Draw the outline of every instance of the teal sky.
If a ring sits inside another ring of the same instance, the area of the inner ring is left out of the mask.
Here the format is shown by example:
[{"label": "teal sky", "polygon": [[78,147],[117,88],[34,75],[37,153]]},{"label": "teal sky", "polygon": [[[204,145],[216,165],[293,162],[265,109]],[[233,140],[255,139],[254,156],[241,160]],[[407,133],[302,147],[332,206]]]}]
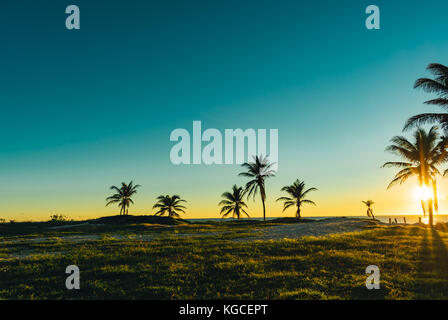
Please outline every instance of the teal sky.
[{"label": "teal sky", "polygon": [[[446,16],[448,2],[434,0],[414,2],[393,0],[385,1],[166,1],[27,1],[3,3],[0,15],[0,104],[2,121],[0,127],[0,219],[46,219],[51,213],[61,213],[76,219],[117,213],[116,207],[104,207],[109,185],[131,180],[142,185],[131,213],[148,215],[158,194],[179,194],[189,202],[187,217],[218,217],[219,196],[235,183],[242,185],[246,181],[238,176],[239,166],[173,166],[169,160],[170,132],[178,127],[192,131],[192,120],[201,120],[203,128],[262,128],[279,130],[279,175],[268,182],[268,215],[281,216],[281,205],[272,201],[280,195],[280,188],[298,178],[320,190],[311,196],[319,206],[305,209],[304,215],[359,215],[365,213],[360,200],[374,198],[378,213],[418,213],[418,207],[401,187],[385,192],[394,171],[378,168],[392,157],[383,152],[390,138],[400,133],[405,120],[410,116],[426,110],[439,110],[421,104],[431,96],[411,88],[416,78],[429,75],[424,69],[431,62],[448,63],[448,46]],[[378,5],[381,11],[381,30],[366,30],[364,9],[370,4]],[[65,30],[65,6],[77,4],[81,12],[81,30]],[[250,201],[250,214],[261,217],[259,202]]]}]

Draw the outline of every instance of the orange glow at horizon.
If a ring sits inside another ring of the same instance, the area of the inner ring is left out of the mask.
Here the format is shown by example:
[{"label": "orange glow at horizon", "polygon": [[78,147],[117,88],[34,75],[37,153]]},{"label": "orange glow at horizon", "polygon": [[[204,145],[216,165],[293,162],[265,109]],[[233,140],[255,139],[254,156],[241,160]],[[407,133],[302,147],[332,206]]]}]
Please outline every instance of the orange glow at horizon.
[{"label": "orange glow at horizon", "polygon": [[[420,196],[432,197],[432,188],[427,188],[420,192],[417,181],[411,181],[387,190],[384,176],[379,176],[369,180],[352,178],[342,184],[332,183],[325,185],[323,181],[314,181],[310,178],[306,178],[310,186],[317,186],[320,190],[309,195],[310,199],[316,202],[317,206],[307,205],[302,208],[302,217],[333,216],[366,216],[366,210],[362,200],[371,199],[375,202],[373,209],[375,216],[388,215],[422,215]],[[105,207],[105,197],[109,195],[109,191],[105,189],[102,194],[85,195],[81,203],[78,197],[68,196],[63,192],[49,202],[39,194],[33,195],[11,197],[9,202],[2,203],[2,207],[0,211],[0,219],[20,221],[47,221],[52,214],[61,214],[76,220],[89,219],[119,214],[118,206],[111,206]],[[178,193],[187,201],[187,212],[181,217],[186,219],[203,218],[220,218],[218,203],[221,199],[221,193],[226,190],[225,186],[221,189],[215,186],[208,188],[198,185],[190,185],[190,189],[186,189],[181,185],[174,192]],[[166,187],[148,188],[140,190],[134,197],[135,204],[128,210],[130,215],[150,215],[154,213],[152,209],[157,195],[171,192],[171,188]],[[295,210],[291,208],[282,213],[283,205],[275,200],[285,194],[279,190],[290,180],[279,181],[272,179],[269,185],[266,203],[266,217],[293,217]],[[439,215],[444,215],[448,213],[448,179],[441,179],[438,184]],[[259,195],[254,199],[245,199],[251,217],[262,217],[262,207]]]}]

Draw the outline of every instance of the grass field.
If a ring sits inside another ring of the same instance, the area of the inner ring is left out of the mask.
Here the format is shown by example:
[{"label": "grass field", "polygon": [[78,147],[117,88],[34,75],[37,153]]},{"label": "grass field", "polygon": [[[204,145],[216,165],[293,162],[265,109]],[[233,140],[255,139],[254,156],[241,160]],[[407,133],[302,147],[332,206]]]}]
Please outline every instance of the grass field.
[{"label": "grass field", "polygon": [[[149,223],[143,221],[124,220],[119,223],[99,223],[95,225],[82,225],[64,229],[51,228],[51,223],[0,223],[0,299],[7,299],[448,299],[448,233],[444,224],[433,230],[417,226],[383,226],[373,224],[364,231],[318,238],[307,237],[297,240],[249,241],[262,228],[273,225],[277,222],[210,223],[194,224],[172,221],[170,225]],[[65,286],[65,268],[73,263],[81,269],[81,290],[67,290]],[[379,266],[381,273],[381,290],[367,290],[365,268],[371,264]]]}]

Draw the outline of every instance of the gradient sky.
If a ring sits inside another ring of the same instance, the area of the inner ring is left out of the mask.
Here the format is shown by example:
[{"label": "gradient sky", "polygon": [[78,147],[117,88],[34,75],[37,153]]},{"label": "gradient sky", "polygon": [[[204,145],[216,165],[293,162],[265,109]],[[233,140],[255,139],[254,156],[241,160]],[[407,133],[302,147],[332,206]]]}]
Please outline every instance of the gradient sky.
[{"label": "gradient sky", "polygon": [[[412,182],[386,190],[395,170],[379,168],[384,162],[396,158],[384,152],[390,138],[400,133],[406,118],[420,112],[439,109],[422,105],[431,95],[411,88],[417,77],[428,76],[425,67],[432,62],[448,64],[447,1],[289,1],[216,0],[186,1],[26,1],[3,3],[0,13],[0,104],[1,112],[0,139],[0,218],[23,220],[48,219],[50,214],[60,213],[75,219],[117,214],[116,207],[104,207],[111,185],[130,180],[142,185],[130,214],[150,214],[155,197],[161,194],[179,194],[188,201],[189,209],[185,218],[218,217],[220,195],[235,183],[242,185],[247,181],[236,175],[241,171],[238,165],[204,166],[173,166],[168,157],[173,143],[169,141],[170,132],[177,128],[192,129],[192,120],[201,120],[203,128],[270,128],[279,129],[279,175],[267,182],[267,216],[280,216],[282,206],[274,201],[280,194],[280,188],[299,178],[320,190],[310,196],[319,206],[304,208],[303,216],[365,215],[361,200],[374,199],[376,214],[421,213]],[[81,12],[81,30],[65,30],[65,6],[77,4]],[[364,23],[368,4],[377,4],[381,11],[381,30],[366,30]],[[448,210],[448,182],[440,185],[440,206],[442,213]],[[248,202],[252,216],[262,216],[259,198]]]}]

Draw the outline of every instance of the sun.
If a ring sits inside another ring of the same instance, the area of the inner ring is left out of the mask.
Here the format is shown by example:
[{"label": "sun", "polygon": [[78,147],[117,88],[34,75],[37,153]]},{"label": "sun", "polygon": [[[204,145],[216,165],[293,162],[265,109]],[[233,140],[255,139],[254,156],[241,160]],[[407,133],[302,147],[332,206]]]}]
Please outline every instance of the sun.
[{"label": "sun", "polygon": [[415,194],[417,198],[425,201],[431,198],[432,197],[432,193],[430,189],[426,186],[424,186],[416,188],[415,193]]}]

